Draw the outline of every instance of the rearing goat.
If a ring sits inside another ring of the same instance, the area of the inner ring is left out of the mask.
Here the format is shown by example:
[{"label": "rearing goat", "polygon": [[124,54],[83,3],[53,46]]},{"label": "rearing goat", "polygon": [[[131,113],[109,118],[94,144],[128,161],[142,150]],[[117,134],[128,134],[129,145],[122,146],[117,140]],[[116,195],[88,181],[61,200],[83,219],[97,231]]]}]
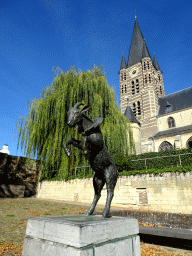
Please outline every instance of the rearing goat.
[{"label": "rearing goat", "polygon": [[68,157],[72,154],[71,153],[67,146],[71,144],[78,148],[83,150],[89,161],[91,167],[95,173],[93,180],[93,184],[95,193],[93,201],[86,215],[92,215],[95,209],[96,205],[98,201],[101,196],[101,191],[106,182],[107,192],[107,199],[105,207],[102,215],[105,219],[110,217],[110,207],[111,203],[114,193],[114,189],[117,181],[118,173],[117,169],[110,156],[104,143],[102,134],[99,126],[103,121],[102,117],[97,118],[92,121],[87,115],[83,114],[90,109],[90,105],[85,106],[82,110],[79,110],[78,107],[83,104],[79,102],[74,105],[74,107],[70,107],[67,114],[68,118],[67,122],[70,127],[74,127],[75,131],[78,125],[78,132],[82,134],[84,137],[82,141],[79,141],[73,138],[69,138],[64,144],[64,149]]}]

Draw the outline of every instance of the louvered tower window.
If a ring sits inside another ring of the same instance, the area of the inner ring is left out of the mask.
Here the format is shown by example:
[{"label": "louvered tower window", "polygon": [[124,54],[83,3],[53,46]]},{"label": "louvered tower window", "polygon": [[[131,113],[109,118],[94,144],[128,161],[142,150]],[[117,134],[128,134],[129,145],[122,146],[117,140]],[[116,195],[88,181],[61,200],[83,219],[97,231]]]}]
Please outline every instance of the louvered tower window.
[{"label": "louvered tower window", "polygon": [[146,70],[146,63],[144,61],[144,64],[143,69]]},{"label": "louvered tower window", "polygon": [[141,115],[140,103],[141,102],[137,101],[137,105],[138,115]]},{"label": "louvered tower window", "polygon": [[133,113],[136,117],[136,105],[137,104],[133,103]]},{"label": "louvered tower window", "polygon": [[124,92],[123,88],[123,84],[122,87],[122,94]]},{"label": "louvered tower window", "polygon": [[136,94],[135,93],[135,88],[134,81],[132,81],[132,95]]},{"label": "louvered tower window", "polygon": [[147,75],[145,75],[145,83],[147,83]]},{"label": "louvered tower window", "polygon": [[160,85],[160,94],[162,94],[162,87]]},{"label": "louvered tower window", "polygon": [[126,80],[126,73],[124,73],[124,80]]},{"label": "louvered tower window", "polygon": [[150,61],[147,61],[147,65],[148,69],[150,69],[149,62]]},{"label": "louvered tower window", "polygon": [[149,73],[149,83],[151,83],[151,77]]},{"label": "louvered tower window", "polygon": [[123,73],[121,73],[121,80],[123,80]]},{"label": "louvered tower window", "polygon": [[156,89],[156,93],[158,97],[159,92],[157,87]]},{"label": "louvered tower window", "polygon": [[127,91],[127,87],[125,83],[125,94]]},{"label": "louvered tower window", "polygon": [[161,80],[160,75],[158,75],[159,81]]},{"label": "louvered tower window", "polygon": [[139,81],[140,80],[136,79],[136,88],[138,94],[139,92]]}]

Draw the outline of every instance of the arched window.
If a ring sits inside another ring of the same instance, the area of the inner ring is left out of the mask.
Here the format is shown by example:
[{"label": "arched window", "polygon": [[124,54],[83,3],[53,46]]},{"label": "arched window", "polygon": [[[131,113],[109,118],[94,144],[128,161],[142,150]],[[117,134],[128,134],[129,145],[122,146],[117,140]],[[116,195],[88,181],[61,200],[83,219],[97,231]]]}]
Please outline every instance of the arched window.
[{"label": "arched window", "polygon": [[173,117],[169,117],[168,120],[168,124],[169,128],[171,128],[175,127],[175,121]]},{"label": "arched window", "polygon": [[126,73],[124,73],[124,80],[126,80]]},{"label": "arched window", "polygon": [[147,83],[147,75],[145,75],[145,83]]},{"label": "arched window", "polygon": [[146,63],[144,61],[144,64],[143,69],[146,70]]},{"label": "arched window", "polygon": [[147,63],[148,69],[150,69],[149,62],[148,60]]},{"label": "arched window", "polygon": [[132,95],[136,94],[135,93],[135,88],[134,81],[132,81]]},{"label": "arched window", "polygon": [[121,80],[123,80],[123,73],[121,73]]},{"label": "arched window", "polygon": [[125,83],[125,94],[127,91],[127,87]]},{"label": "arched window", "polygon": [[192,135],[188,140],[186,144],[187,148],[192,148]]},{"label": "arched window", "polygon": [[133,103],[133,113],[136,117],[136,105],[137,104]]},{"label": "arched window", "polygon": [[149,83],[151,83],[151,77],[149,73]]},{"label": "arched window", "polygon": [[137,103],[138,115],[141,115],[140,102],[138,100]]},{"label": "arched window", "polygon": [[158,75],[159,81],[161,80],[160,75]]},{"label": "arched window", "polygon": [[136,79],[136,88],[138,94],[139,92],[139,81],[140,80]]},{"label": "arched window", "polygon": [[157,151],[161,152],[171,150],[173,150],[173,148],[172,144],[166,141],[165,141],[161,143],[159,147],[159,150]]},{"label": "arched window", "polygon": [[123,90],[121,90],[123,94],[124,91],[123,84],[121,89]]}]

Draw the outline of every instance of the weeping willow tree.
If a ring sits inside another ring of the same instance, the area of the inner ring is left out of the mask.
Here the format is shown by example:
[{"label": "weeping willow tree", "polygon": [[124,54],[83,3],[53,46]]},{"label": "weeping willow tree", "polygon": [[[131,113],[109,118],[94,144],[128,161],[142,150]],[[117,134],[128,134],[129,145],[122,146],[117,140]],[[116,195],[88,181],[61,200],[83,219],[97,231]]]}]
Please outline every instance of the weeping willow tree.
[{"label": "weeping willow tree", "polygon": [[21,145],[21,151],[24,147],[24,153],[30,160],[30,157],[38,157],[43,167],[43,173],[46,178],[50,178],[52,174],[53,170],[60,170],[57,174],[57,179],[67,179],[71,174],[74,167],[88,165],[87,161],[84,156],[82,151],[72,146],[71,147],[72,156],[68,158],[65,153],[63,147],[64,142],[70,137],[81,140],[83,135],[78,134],[78,129],[75,131],[67,126],[67,112],[70,106],[74,106],[75,102],[80,102],[91,105],[91,110],[86,114],[92,119],[99,117],[103,117],[105,122],[100,126],[103,135],[105,144],[111,156],[117,153],[127,155],[131,153],[135,153],[135,147],[129,121],[124,115],[119,112],[115,97],[115,92],[107,83],[103,68],[94,66],[93,70],[88,70],[85,72],[78,72],[74,66],[69,71],[61,73],[55,77],[51,85],[43,89],[41,98],[26,102],[29,107],[28,118],[18,117],[16,128],[18,142],[17,149]]}]

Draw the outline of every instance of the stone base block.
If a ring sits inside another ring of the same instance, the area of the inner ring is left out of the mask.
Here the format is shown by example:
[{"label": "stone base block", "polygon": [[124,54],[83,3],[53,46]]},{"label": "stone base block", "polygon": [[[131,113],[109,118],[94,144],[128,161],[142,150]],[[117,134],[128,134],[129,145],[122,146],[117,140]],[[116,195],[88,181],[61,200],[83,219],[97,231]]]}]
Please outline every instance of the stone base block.
[{"label": "stone base block", "polygon": [[138,219],[136,219],[125,217],[118,217],[114,216],[104,220],[101,215],[86,216],[84,215],[67,215],[69,216],[49,217],[42,217],[30,218],[27,224],[26,235],[24,240],[22,256],[101,256],[140,256],[140,244]]}]

